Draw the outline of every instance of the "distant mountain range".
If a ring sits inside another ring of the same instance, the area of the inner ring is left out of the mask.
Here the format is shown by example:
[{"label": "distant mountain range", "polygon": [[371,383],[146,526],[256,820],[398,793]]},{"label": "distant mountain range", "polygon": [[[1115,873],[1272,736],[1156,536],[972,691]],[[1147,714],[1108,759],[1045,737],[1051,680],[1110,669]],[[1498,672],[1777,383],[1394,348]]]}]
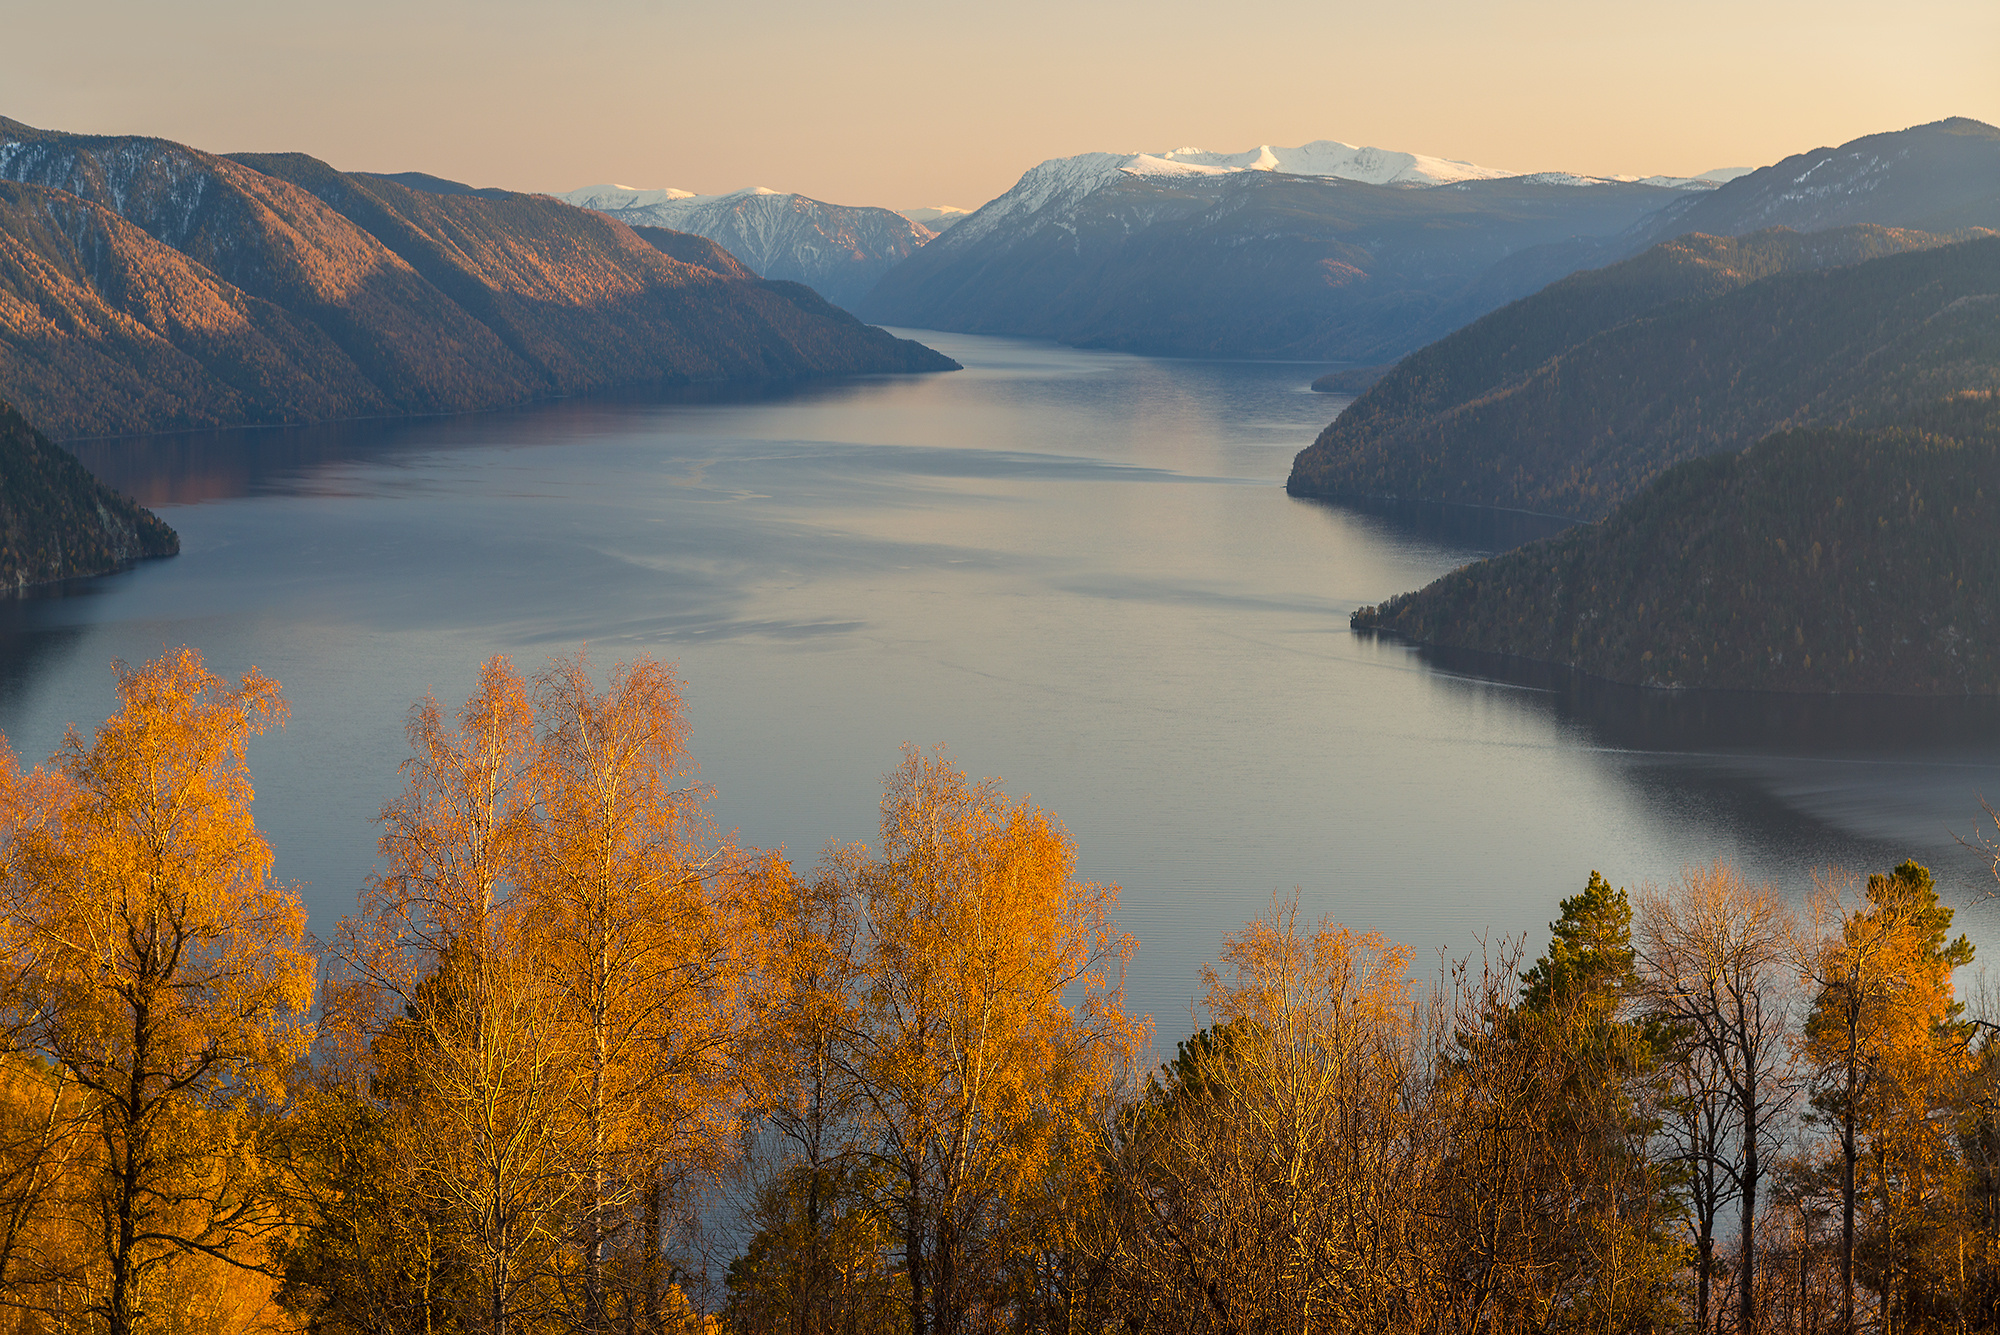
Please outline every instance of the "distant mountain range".
[{"label": "distant mountain range", "polygon": [[1040,163],[1011,188],[889,272],[856,308],[868,319],[910,326],[1046,337],[1073,344],[1177,355],[1287,357],[1375,362],[1393,358],[1546,281],[1538,269],[1485,291],[1478,280],[1508,257],[1590,235],[1622,233],[1682,196],[1714,190],[1728,170],[1702,178],[1610,179],[1514,171],[1329,141],[1224,154],[1186,148],[1157,153],[1089,153]]},{"label": "distant mountain range", "polygon": [[[1264,146],[1241,153],[1212,153],[1189,147],[1157,153],[1095,153],[1048,161],[1031,170],[1015,188],[977,212],[946,205],[896,210],[845,207],[759,187],[721,195],[699,195],[680,189],[646,189],[610,184],[584,187],[555,196],[633,224],[662,226],[711,238],[759,275],[804,281],[839,305],[859,310],[879,281],[936,236],[976,217],[975,233],[985,235],[1010,217],[1017,222],[1038,211],[1060,226],[1060,211],[1123,175],[1172,179],[1272,172],[1381,185],[1426,186],[1520,177],[1519,173],[1442,159],[1323,140],[1291,148]],[[1693,178],[1619,178],[1615,183],[1679,190],[1704,190],[1738,173],[1728,169]],[[1593,181],[1561,173],[1544,173],[1528,178],[1541,184]]]},{"label": "distant mountain range", "polygon": [[949,205],[938,205],[898,210],[903,216],[935,233],[945,231],[971,215],[971,210]]},{"label": "distant mountain range", "polygon": [[804,283],[838,306],[849,309],[890,269],[930,240],[936,232],[906,215],[884,208],[840,206],[759,187],[721,195],[698,195],[675,189],[645,190],[616,185],[594,185],[554,197],[604,214],[627,224],[660,227],[710,238],[759,276]]},{"label": "distant mountain range", "polygon": [[1124,155],[1102,154],[1049,162],[888,273],[856,309],[865,318],[885,324],[1049,338],[1079,346],[1171,355],[1286,358],[1378,362],[1394,358],[1541,284],[1537,274],[1467,305],[1464,296],[1488,270],[1514,253],[1576,235],[1624,231],[1677,196],[1677,188],[1605,181],[1587,186],[1536,177],[1473,178],[1431,187],[1262,170],[1162,170]]},{"label": "distant mountain range", "polygon": [[1041,163],[1003,194],[889,272],[855,309],[867,319],[908,326],[1047,337],[1078,345],[1175,355],[1289,357],[1375,364],[1392,360],[1567,274],[1611,263],[1693,229],[1729,235],[1779,224],[1809,231],[1862,221],[1929,231],[2000,225],[2000,157],[1993,128],[1962,119],[1873,137],[1752,172],[1721,170],[1694,177],[1602,178],[1555,172],[1525,173],[1324,141],[1295,148],[1262,147],[1242,153],[1085,154]]},{"label": "distant mountain range", "polygon": [[[1287,488],[1296,495],[1394,498],[1502,507],[1596,520],[1672,464],[1704,454],[1735,450],[1781,427],[1846,423],[1868,405],[1992,385],[2000,350],[1961,340],[1994,318],[1979,296],[2000,291],[2000,237],[1959,246],[1927,233],[1859,225],[1815,234],[1776,229],[1741,238],[1681,237],[1619,264],[1570,276],[1403,359],[1332,422],[1296,460]],[[1922,379],[1899,389],[1913,365],[1924,367]]]},{"label": "distant mountain range", "polygon": [[345,174],[302,154],[215,156],[158,138],[67,135],[0,119],[0,394],[56,438],[223,425],[478,409],[620,384],[789,378],[842,373],[950,369],[950,359],[862,324],[802,286],[731,274],[705,241],[653,245],[616,221],[540,196],[474,190],[426,177],[413,186],[388,177]]},{"label": "distant mountain range", "polygon": [[1818,148],[1753,172],[1736,174],[1712,192],[1686,194],[1624,234],[1577,237],[1524,251],[1495,267],[1483,285],[1520,294],[1578,270],[1614,263],[1663,241],[1692,232],[1731,237],[1778,226],[1809,232],[1864,223],[1943,234],[1971,228],[2000,229],[2000,129],[1967,118],[1954,118],[1902,130],[1866,136],[1834,148]]},{"label": "distant mountain range", "polygon": [[1969,228],[2000,228],[2000,128],[1966,118],[1953,118],[1900,131],[1870,135],[1841,145],[1793,155],[1774,165],[1735,177],[1718,190],[1679,201],[1653,221],[1646,233],[1629,241],[1635,248],[1687,232],[1735,236],[1780,225],[1804,232],[1868,223],[1941,234]]}]

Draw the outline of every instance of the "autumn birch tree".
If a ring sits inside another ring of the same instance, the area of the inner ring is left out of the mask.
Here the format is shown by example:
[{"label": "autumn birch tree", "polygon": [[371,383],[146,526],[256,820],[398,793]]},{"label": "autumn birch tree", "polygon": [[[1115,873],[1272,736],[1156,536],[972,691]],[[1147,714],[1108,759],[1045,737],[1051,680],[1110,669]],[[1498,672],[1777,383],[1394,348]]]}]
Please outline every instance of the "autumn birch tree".
[{"label": "autumn birch tree", "polygon": [[[648,657],[613,667],[601,692],[581,655],[557,660],[535,678],[540,735],[534,782],[541,801],[525,890],[528,946],[558,992],[580,1065],[577,1109],[581,1215],[581,1299],[576,1328],[602,1332],[612,1315],[606,1291],[606,1253],[622,1232],[623,1212],[664,1174],[713,1167],[722,1155],[738,1104],[733,1056],[738,1033],[735,992],[748,940],[731,929],[734,896],[744,872],[715,837],[702,805],[706,792],[684,779],[686,726],[677,683],[669,669]],[[656,1223],[643,1226],[638,1241],[649,1258],[659,1245]]]},{"label": "autumn birch tree", "polygon": [[1109,924],[1116,889],[1073,881],[1075,854],[1068,836],[1048,814],[1007,797],[992,780],[975,785],[947,761],[912,750],[890,779],[882,803],[880,853],[837,855],[828,870],[857,905],[859,969],[865,981],[855,1026],[841,1047],[865,1109],[879,1163],[896,1181],[889,1210],[901,1235],[911,1335],[957,1335],[985,1302],[981,1282],[999,1259],[989,1252],[1013,1195],[1051,1152],[1054,1127],[1082,1106],[1077,1090],[1108,1084],[1135,1046],[1138,1030],[1122,1011],[1123,968],[1134,944]]},{"label": "autumn birch tree", "polygon": [[479,1279],[480,1310],[468,1315],[493,1335],[509,1335],[519,1309],[562,1239],[565,1206],[574,1189],[566,1115],[575,1068],[556,991],[524,952],[522,877],[540,820],[533,785],[533,715],[526,683],[503,657],[484,664],[475,690],[452,727],[434,697],[413,707],[407,727],[413,754],[404,764],[405,790],[382,809],[380,847],[386,866],[364,890],[360,914],[342,922],[340,955],[375,1002],[375,1012],[355,1011],[372,1029],[377,1071],[390,1104],[392,1136],[408,1179],[443,1213],[454,1246]]},{"label": "autumn birch tree", "polygon": [[305,911],[294,891],[269,882],[271,851],[252,820],[245,740],[286,715],[276,683],[252,670],[234,687],[207,670],[198,654],[187,648],[118,675],[119,710],[87,745],[73,728],[52,764],[63,785],[54,820],[21,835],[10,913],[29,960],[17,1024],[26,1043],[70,1084],[98,1143],[89,1165],[99,1279],[88,1306],[112,1335],[127,1335],[168,1315],[147,1306],[154,1279],[190,1256],[263,1271],[271,1262],[262,1245],[281,1224],[254,1154],[256,1099],[277,1094],[287,1066],[303,1051],[300,1018],[311,1000],[315,968],[301,947]]}]

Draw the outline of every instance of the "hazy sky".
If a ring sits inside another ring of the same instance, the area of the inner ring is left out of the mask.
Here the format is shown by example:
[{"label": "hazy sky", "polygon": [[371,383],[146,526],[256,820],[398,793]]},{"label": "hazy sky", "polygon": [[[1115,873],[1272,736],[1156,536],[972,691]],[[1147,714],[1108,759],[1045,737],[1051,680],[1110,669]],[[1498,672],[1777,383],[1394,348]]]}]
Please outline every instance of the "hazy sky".
[{"label": "hazy sky", "polygon": [[300,150],[347,170],[420,170],[481,185],[548,191],[605,181],[713,192],[760,184],[856,205],[980,204],[1040,159],[1093,149],[1242,148],[1330,138],[1517,169],[1650,174],[1765,164],[1795,151],[1957,114],[2000,124],[2000,0],[1683,0],[1679,3],[1456,0],[1238,0],[1231,4],[1112,0],[747,0],[699,5],[658,0],[174,0],[0,0],[8,70],[0,85],[0,114],[52,129],[164,135],[213,151]]}]

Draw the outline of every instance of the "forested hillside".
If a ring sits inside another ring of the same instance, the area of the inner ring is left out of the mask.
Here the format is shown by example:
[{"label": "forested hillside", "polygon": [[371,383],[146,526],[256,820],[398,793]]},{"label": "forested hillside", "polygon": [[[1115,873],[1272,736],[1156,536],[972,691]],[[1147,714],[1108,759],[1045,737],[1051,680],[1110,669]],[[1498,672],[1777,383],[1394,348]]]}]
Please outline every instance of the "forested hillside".
[{"label": "forested hillside", "polygon": [[1418,642],[1512,655],[1571,667],[1610,680],[1655,686],[1924,695],[2000,693],[2000,402],[1991,391],[1972,391],[1883,427],[1784,431],[1745,451],[1692,461],[1669,470],[1602,521],[1461,569],[1424,589],[1354,613],[1355,627],[1393,632]]},{"label": "forested hillside", "polygon": [[1834,424],[1901,409],[1951,391],[2000,385],[2000,328],[1980,299],[2000,290],[2000,236],[1954,243],[1926,234],[1856,227],[1809,235],[1777,230],[1739,238],[1685,236],[1617,265],[1564,279],[1410,355],[1329,425],[1297,459],[1287,485],[1297,495],[1394,497],[1523,509],[1596,519],[1671,464],[1711,452],[1738,449],[1785,425]]},{"label": "forested hillside", "polygon": [[162,140],[64,135],[0,120],[0,392],[55,437],[419,412],[465,411],[620,384],[782,379],[826,374],[950,369],[950,359],[862,324],[797,287],[730,276],[710,260],[685,263],[608,219],[540,196],[420,191],[382,177],[346,175],[302,154],[220,158]]},{"label": "forested hillside", "polygon": [[380,811],[379,869],[320,946],[253,819],[245,741],[286,718],[278,684],[253,670],[232,684],[185,648],[119,674],[117,714],[31,771],[0,763],[0,1306],[8,1335],[64,1330],[357,1335],[1225,1335],[1478,1335],[1993,1331],[2000,1284],[2000,1047],[1991,997],[1956,993],[1975,950],[1920,864],[1762,886],[1717,863],[1632,895],[1584,868],[1551,890],[1547,943],[1499,941],[1431,968],[1399,944],[1278,902],[1226,938],[1192,984],[1200,1027],[1159,1064],[1122,991],[1140,945],[1116,926],[1117,888],[1077,880],[1078,850],[1055,815],[914,749],[887,778],[873,842],[833,847],[810,869],[718,836],[686,755],[686,715],[672,671],[646,657],[599,674],[581,656],[552,660],[530,679],[496,657],[461,710],[418,702],[396,794]]},{"label": "forested hillside", "polygon": [[153,514],[99,483],[74,457],[39,434],[9,405],[0,401],[0,593],[13,593],[28,585],[111,572],[144,558],[171,556],[179,552],[179,536]]}]

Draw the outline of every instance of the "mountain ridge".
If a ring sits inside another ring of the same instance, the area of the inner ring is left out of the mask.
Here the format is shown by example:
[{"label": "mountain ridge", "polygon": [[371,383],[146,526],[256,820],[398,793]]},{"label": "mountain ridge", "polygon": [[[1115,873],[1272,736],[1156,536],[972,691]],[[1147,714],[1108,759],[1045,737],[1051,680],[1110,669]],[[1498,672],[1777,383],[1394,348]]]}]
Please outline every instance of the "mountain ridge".
[{"label": "mountain ridge", "polygon": [[614,385],[950,369],[949,358],[867,327],[809,294],[676,259],[615,221],[538,196],[435,193],[379,177],[346,175],[302,154],[263,154],[226,158],[149,136],[69,136],[0,118],[0,392],[56,437],[420,412],[470,411]]},{"label": "mountain ridge", "polygon": [[[1573,275],[1407,356],[1323,430],[1297,458],[1286,486],[1294,495],[1385,497],[1529,510],[1587,520],[1599,518],[1665,468],[1697,455],[1737,449],[1777,429],[1852,422],[1874,404],[1991,385],[2000,375],[2000,339],[1958,299],[2000,290],[2000,235],[1961,241],[1876,226],[1820,233],[1766,232],[1742,238],[1684,237],[1609,268]],[[1924,380],[1901,383],[1912,357],[1927,368]]]},{"label": "mountain ridge", "polygon": [[[2000,130],[1961,118],[1887,133],[1752,171],[1718,170],[1695,177],[1605,178],[1556,171],[1515,174],[1459,163],[1464,179],[1416,179],[1431,160],[1333,144],[1232,154],[1083,154],[1037,163],[1009,189],[887,273],[856,310],[885,324],[1050,338],[1075,345],[1179,356],[1279,357],[1380,364],[1401,356],[1571,273],[1614,263],[1688,231],[1733,235],[1781,224],[1801,231],[1864,223],[1939,232],[2000,225]],[[1205,213],[1187,200],[1206,187],[1213,206]],[[1826,187],[1793,181],[1817,165]],[[1287,174],[1286,166],[1353,176]],[[1539,209],[1540,226],[1523,225]]]},{"label": "mountain ridge", "polygon": [[[1376,363],[1392,359],[1445,333],[1452,300],[1483,272],[1512,253],[1582,230],[1613,232],[1627,228],[1675,194],[1661,187],[1616,182],[1583,188],[1509,177],[1417,188],[1266,171],[1154,175],[1124,171],[1123,159],[1109,154],[1062,160],[1063,171],[1033,170],[1011,192],[960,222],[889,272],[857,309],[865,318],[900,326],[1050,338],[1073,345],[1161,355],[1278,357]],[[1496,293],[1492,306],[1521,293]]]},{"label": "mountain ridge", "polygon": [[756,187],[718,195],[698,195],[676,189],[638,190],[616,186],[591,186],[552,197],[596,211],[629,225],[649,225],[702,236],[716,242],[759,277],[805,283],[837,306],[849,308],[888,271],[936,235],[930,229],[891,209],[834,205],[802,195]]}]

